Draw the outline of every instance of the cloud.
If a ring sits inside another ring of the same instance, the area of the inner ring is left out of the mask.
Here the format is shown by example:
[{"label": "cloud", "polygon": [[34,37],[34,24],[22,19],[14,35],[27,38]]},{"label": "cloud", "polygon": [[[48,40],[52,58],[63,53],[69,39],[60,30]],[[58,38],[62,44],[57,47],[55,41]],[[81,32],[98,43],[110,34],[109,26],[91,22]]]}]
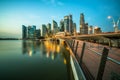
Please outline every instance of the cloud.
[{"label": "cloud", "polygon": [[61,6],[64,5],[63,2],[62,2],[58,0],[41,0],[46,4],[51,4],[55,6],[57,5]]},{"label": "cloud", "polygon": [[49,1],[53,4],[55,4],[56,0],[51,0]]},{"label": "cloud", "polygon": [[41,17],[37,15],[29,15],[29,18],[33,19],[37,19]]},{"label": "cloud", "polygon": [[58,2],[58,5],[63,6],[61,5],[65,5],[61,2]]}]

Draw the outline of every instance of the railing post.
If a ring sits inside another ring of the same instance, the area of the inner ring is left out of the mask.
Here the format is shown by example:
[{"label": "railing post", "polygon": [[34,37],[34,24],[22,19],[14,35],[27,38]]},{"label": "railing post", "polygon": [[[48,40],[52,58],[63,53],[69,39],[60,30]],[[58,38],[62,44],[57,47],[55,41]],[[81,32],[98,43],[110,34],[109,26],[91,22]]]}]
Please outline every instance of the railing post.
[{"label": "railing post", "polygon": [[106,62],[108,54],[109,49],[108,49],[104,47],[101,58],[100,65],[99,67],[97,76],[96,80],[102,80],[103,75]]},{"label": "railing post", "polygon": [[111,38],[109,41],[109,47],[112,47]]},{"label": "railing post", "polygon": [[72,51],[74,52],[74,47],[75,41],[74,39],[72,47]]},{"label": "railing post", "polygon": [[72,47],[73,41],[72,39],[70,42],[70,47]]},{"label": "railing post", "polygon": [[78,45],[79,41],[78,40],[76,45],[75,52],[75,56],[77,53]]},{"label": "railing post", "polygon": [[82,62],[82,60],[85,48],[85,42],[83,42],[82,50],[81,52],[80,61],[80,65]]}]

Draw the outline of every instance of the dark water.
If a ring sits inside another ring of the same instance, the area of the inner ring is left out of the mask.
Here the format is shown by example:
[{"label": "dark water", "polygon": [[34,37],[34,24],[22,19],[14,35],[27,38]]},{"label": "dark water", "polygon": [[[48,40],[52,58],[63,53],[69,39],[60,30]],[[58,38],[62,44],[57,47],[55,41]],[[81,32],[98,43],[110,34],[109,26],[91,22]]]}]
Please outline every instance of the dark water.
[{"label": "dark water", "polygon": [[73,77],[71,68],[70,63],[70,57],[69,52],[64,45],[53,42],[47,41],[42,42],[38,41],[29,41],[7,40],[3,41],[5,40],[1,41],[0,42],[0,80],[71,80],[75,79]]}]

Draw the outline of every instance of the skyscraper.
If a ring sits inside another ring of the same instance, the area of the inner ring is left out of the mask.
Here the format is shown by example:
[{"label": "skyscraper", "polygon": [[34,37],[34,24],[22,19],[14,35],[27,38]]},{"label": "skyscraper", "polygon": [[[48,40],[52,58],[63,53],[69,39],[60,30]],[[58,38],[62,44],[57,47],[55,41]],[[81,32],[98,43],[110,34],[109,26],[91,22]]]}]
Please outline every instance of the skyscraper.
[{"label": "skyscraper", "polygon": [[93,34],[93,27],[91,25],[88,29],[88,34]]},{"label": "skyscraper", "polygon": [[76,31],[76,23],[73,23],[73,33],[75,36],[77,32]]},{"label": "skyscraper", "polygon": [[51,30],[51,24],[49,22],[47,25],[48,32],[52,31]]},{"label": "skyscraper", "polygon": [[34,32],[36,32],[36,38],[39,39],[41,35],[41,33],[40,29],[38,29]]},{"label": "skyscraper", "polygon": [[82,12],[80,15],[80,34],[88,34],[88,23],[85,23],[84,16],[84,14]]},{"label": "skyscraper", "polygon": [[94,30],[94,34],[97,34],[102,32],[101,28],[99,27],[95,27]]},{"label": "skyscraper", "polygon": [[47,37],[47,28],[45,24],[42,24],[41,31],[41,36],[43,37]]},{"label": "skyscraper", "polygon": [[70,13],[69,18],[69,32],[71,35],[74,31],[72,18],[72,15]]},{"label": "skyscraper", "polygon": [[62,31],[63,33],[64,29],[64,21],[63,18],[60,22],[60,31]]},{"label": "skyscraper", "polygon": [[53,20],[52,23],[52,30],[53,34],[56,34],[58,31],[58,26],[57,22]]},{"label": "skyscraper", "polygon": [[27,27],[24,25],[22,25],[22,39],[27,39]]},{"label": "skyscraper", "polygon": [[25,39],[34,39],[39,38],[41,34],[40,33],[40,29],[36,30],[36,26],[34,25],[30,26],[32,25],[27,26],[27,27],[24,25],[22,25],[22,38]]},{"label": "skyscraper", "polygon": [[65,33],[69,33],[69,16],[64,16],[64,27],[65,31],[64,29]]},{"label": "skyscraper", "polygon": [[49,22],[47,25],[47,31],[49,38],[52,34],[51,29],[51,24]]},{"label": "skyscraper", "polygon": [[36,29],[36,26],[34,25],[32,26],[28,26],[28,38],[30,39],[34,39],[36,36],[36,31],[35,33]]},{"label": "skyscraper", "polygon": [[66,34],[70,34],[71,35],[72,34],[74,30],[73,31],[73,26],[72,15],[67,15],[69,16],[64,16],[64,31]]}]

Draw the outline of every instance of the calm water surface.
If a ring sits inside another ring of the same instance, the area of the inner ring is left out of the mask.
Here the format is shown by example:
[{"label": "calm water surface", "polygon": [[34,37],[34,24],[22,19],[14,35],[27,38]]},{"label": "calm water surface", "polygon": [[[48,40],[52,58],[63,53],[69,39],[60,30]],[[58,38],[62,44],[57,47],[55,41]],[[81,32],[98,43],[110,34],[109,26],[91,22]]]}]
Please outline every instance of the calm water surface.
[{"label": "calm water surface", "polygon": [[71,80],[75,79],[73,77],[71,68],[70,63],[70,57],[69,52],[66,48],[66,47],[61,44],[59,44],[55,42],[46,41],[42,42],[38,41],[31,41],[13,40],[1,40],[0,43],[0,80]]}]

